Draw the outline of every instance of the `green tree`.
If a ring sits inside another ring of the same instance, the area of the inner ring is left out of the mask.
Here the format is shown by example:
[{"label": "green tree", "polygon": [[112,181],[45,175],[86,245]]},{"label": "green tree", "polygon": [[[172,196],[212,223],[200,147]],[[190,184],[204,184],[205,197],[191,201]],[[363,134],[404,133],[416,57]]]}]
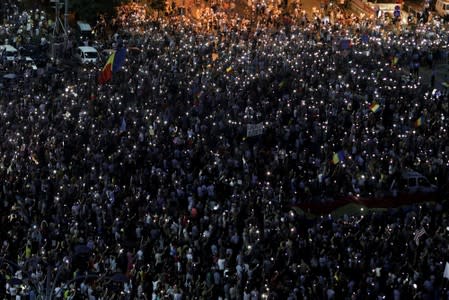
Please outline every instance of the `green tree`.
[{"label": "green tree", "polygon": [[158,15],[159,13],[159,11],[164,11],[166,7],[166,3],[165,0],[151,0],[149,4],[150,8],[157,11]]},{"label": "green tree", "polygon": [[94,23],[97,19],[98,14],[104,14],[112,17],[115,13],[114,9],[116,6],[129,1],[125,0],[93,0],[95,1],[89,0],[70,0],[70,10],[75,13],[78,20],[84,20],[90,23]]}]

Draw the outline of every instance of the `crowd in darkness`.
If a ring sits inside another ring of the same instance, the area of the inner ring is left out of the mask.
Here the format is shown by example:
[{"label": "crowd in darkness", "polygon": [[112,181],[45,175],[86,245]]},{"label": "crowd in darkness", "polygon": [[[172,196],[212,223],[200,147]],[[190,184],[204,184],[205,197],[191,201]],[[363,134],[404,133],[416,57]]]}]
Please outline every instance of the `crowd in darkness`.
[{"label": "crowd in darkness", "polygon": [[[53,62],[31,71],[25,63],[2,61],[3,82],[0,97],[0,241],[0,298],[22,299],[112,299],[449,299],[448,279],[443,276],[448,259],[449,222],[445,200],[362,214],[307,216],[298,207],[305,203],[331,203],[339,194],[381,198],[405,170],[414,170],[426,176],[431,183],[444,190],[448,182],[449,150],[447,121],[449,117],[448,94],[442,84],[447,78],[423,82],[421,73],[447,61],[449,38],[445,23],[430,22],[405,28],[387,27],[376,19],[360,19],[356,22],[310,17],[247,20],[219,12],[219,17],[204,25],[180,15],[166,16],[134,24],[114,24],[120,30],[105,39],[95,41],[105,49],[127,47],[127,61],[108,83],[101,85],[96,82],[101,66],[80,66],[66,68]],[[19,49],[36,40],[39,48],[48,48],[49,31],[45,12],[21,12],[17,5],[0,29],[0,38]],[[247,124],[261,124],[264,129],[255,136],[248,135]]]}]

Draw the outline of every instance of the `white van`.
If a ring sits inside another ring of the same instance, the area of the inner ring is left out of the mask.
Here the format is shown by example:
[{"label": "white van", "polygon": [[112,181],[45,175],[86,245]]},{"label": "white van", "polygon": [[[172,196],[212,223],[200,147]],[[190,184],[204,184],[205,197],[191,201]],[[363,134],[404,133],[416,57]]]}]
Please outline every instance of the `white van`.
[{"label": "white van", "polygon": [[390,190],[404,191],[412,194],[415,193],[433,193],[438,191],[438,189],[435,185],[431,184],[425,176],[415,171],[411,170],[407,170],[403,172],[399,181],[400,182],[393,181]]},{"label": "white van", "polygon": [[10,45],[0,45],[0,54],[2,58],[3,59],[7,61],[13,61],[17,59],[18,55],[18,50],[12,46]]},{"label": "white van", "polygon": [[99,54],[97,50],[93,47],[89,46],[81,46],[76,48],[75,57],[81,64],[97,64],[99,60]]},{"label": "white van", "polygon": [[435,5],[435,9],[438,14],[439,15],[444,18],[445,18],[449,17],[449,0],[437,0]]},{"label": "white van", "polygon": [[92,27],[88,23],[80,21],[78,21],[77,24],[77,28],[76,32],[79,40],[82,41],[90,40],[92,37]]}]

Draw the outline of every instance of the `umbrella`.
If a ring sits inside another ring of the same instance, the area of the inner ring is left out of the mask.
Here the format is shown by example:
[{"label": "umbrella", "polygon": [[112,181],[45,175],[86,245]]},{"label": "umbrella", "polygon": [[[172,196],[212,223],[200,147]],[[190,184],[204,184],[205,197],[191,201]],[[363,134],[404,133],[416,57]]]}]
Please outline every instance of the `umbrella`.
[{"label": "umbrella", "polygon": [[2,77],[5,79],[14,79],[18,76],[16,74],[10,73],[8,74],[6,74]]},{"label": "umbrella", "polygon": [[116,273],[110,277],[111,280],[115,282],[127,282],[129,280],[127,276],[122,273]]}]

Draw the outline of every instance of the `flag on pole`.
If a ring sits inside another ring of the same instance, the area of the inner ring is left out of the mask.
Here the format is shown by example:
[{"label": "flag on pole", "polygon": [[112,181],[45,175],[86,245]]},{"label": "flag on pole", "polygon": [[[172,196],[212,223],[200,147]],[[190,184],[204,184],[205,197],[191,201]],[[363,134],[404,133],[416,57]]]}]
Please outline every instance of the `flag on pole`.
[{"label": "flag on pole", "polygon": [[118,72],[123,65],[126,59],[126,48],[121,47],[116,51],[112,52],[108,59],[99,76],[98,80],[99,84],[104,84],[110,80],[112,79],[112,73],[114,73]]},{"label": "flag on pole", "polygon": [[419,241],[421,237],[425,234],[426,234],[426,232],[424,228],[423,228],[416,230],[414,233],[414,240],[417,246],[418,244],[419,246]]},{"label": "flag on pole", "polygon": [[423,125],[424,121],[424,117],[422,116],[420,116],[414,123],[415,128],[417,128]]},{"label": "flag on pole", "polygon": [[380,109],[380,105],[378,103],[374,102],[369,106],[369,108],[372,112],[376,112]]},{"label": "flag on pole", "polygon": [[335,152],[333,153],[332,162],[334,164],[338,164],[340,162],[345,160],[345,154],[343,150],[339,150],[341,151]]},{"label": "flag on pole", "polygon": [[126,48],[122,47],[123,48],[118,49],[115,53],[114,59],[112,67],[112,72],[115,73],[119,71],[125,62],[126,56]]},{"label": "flag on pole", "polygon": [[115,56],[115,52],[116,51],[112,52],[108,59],[99,76],[98,80],[99,84],[104,84],[107,82],[112,79],[112,68]]}]

